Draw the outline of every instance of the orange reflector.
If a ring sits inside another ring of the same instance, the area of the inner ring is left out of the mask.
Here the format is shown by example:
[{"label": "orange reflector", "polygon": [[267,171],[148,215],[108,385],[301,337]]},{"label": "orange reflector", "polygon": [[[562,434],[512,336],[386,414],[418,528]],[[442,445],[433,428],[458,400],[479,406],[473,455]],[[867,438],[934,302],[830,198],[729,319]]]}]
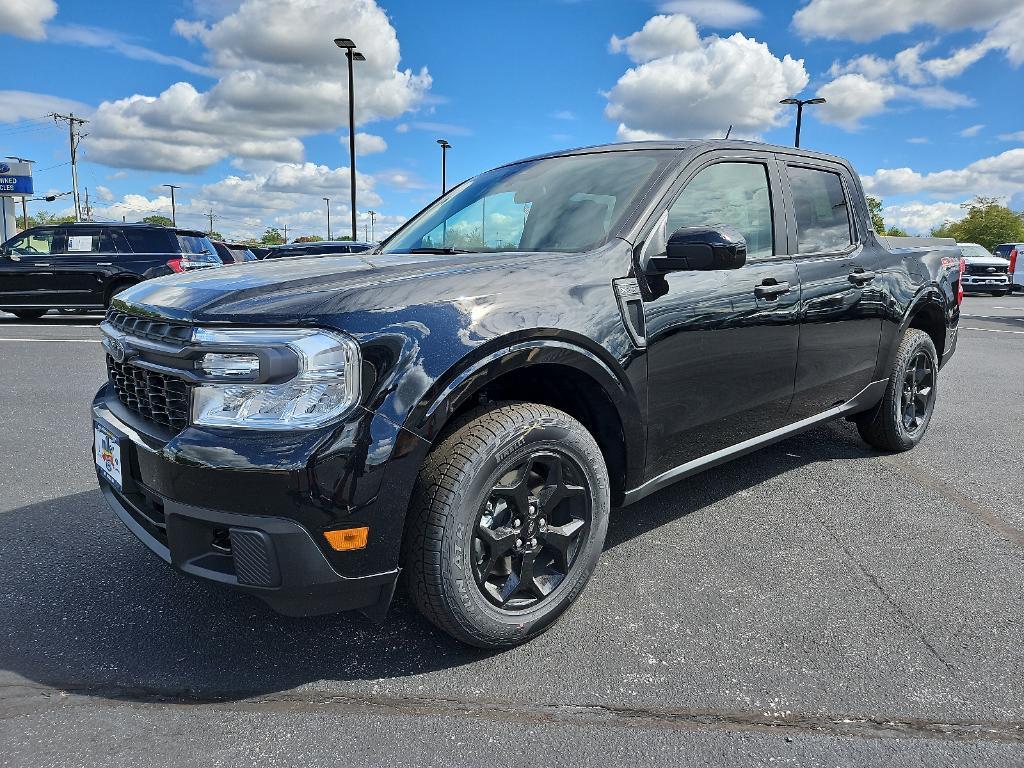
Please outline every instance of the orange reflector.
[{"label": "orange reflector", "polygon": [[361,549],[366,547],[368,537],[369,527],[363,527],[338,530],[326,531],[324,535],[331,547],[338,551],[343,551]]}]

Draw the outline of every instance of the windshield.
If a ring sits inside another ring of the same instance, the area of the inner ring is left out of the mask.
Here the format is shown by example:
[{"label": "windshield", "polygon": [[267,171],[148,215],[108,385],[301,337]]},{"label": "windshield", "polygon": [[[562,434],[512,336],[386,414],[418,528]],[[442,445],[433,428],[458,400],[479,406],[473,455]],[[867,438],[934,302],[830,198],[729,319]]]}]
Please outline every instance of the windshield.
[{"label": "windshield", "polygon": [[960,249],[963,256],[968,257],[992,257],[992,254],[982,246],[977,244],[960,244]]},{"label": "windshield", "polygon": [[475,177],[422,212],[381,249],[383,253],[443,252],[540,251],[581,252],[603,244],[648,185],[657,170],[673,159],[672,153],[653,151],[621,151],[549,158],[502,167]]}]

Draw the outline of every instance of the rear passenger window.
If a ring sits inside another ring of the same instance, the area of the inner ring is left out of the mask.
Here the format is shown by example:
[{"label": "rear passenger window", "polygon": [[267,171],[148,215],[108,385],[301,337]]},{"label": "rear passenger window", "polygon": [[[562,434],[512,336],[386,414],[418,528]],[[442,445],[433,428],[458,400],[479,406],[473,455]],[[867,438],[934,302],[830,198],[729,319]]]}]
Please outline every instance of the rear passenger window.
[{"label": "rear passenger window", "polygon": [[791,184],[798,230],[798,253],[812,253],[844,250],[852,244],[852,236],[849,212],[840,175],[833,172],[807,168],[789,166],[788,171]]},{"label": "rear passenger window", "polygon": [[670,209],[668,216],[667,235],[682,227],[725,225],[737,229],[746,239],[748,258],[761,258],[773,256],[774,250],[771,203],[767,170],[763,164],[748,162],[723,162],[703,168],[687,185]]}]

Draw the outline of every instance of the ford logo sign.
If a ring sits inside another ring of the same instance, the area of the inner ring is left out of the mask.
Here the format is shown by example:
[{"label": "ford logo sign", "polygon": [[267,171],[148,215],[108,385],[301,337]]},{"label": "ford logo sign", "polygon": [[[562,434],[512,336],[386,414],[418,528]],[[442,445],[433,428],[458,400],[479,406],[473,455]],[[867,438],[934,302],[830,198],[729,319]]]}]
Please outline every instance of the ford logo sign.
[{"label": "ford logo sign", "polygon": [[997,271],[995,267],[988,267],[987,270],[988,273],[994,273]]},{"label": "ford logo sign", "polygon": [[112,338],[108,340],[107,348],[114,361],[118,363],[123,363],[128,355],[128,352],[124,345],[117,339]]},{"label": "ford logo sign", "polygon": [[4,162],[0,162],[0,174],[5,174],[9,173],[11,169],[9,164]]}]

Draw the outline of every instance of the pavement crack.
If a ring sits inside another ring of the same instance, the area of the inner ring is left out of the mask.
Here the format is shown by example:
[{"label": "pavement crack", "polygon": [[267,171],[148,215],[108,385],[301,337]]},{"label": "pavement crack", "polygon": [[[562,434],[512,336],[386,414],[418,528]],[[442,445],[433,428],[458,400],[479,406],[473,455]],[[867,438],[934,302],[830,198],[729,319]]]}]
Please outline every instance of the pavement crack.
[{"label": "pavement crack", "polygon": [[669,730],[705,730],[824,734],[868,738],[911,738],[1024,744],[1024,721],[945,720],[883,715],[808,715],[687,708],[632,707],[609,705],[587,705],[429,696],[397,696],[295,691],[252,697],[246,692],[162,691],[158,689],[88,685],[69,686],[59,690],[30,683],[0,684],[0,719],[10,719],[43,708],[73,706],[191,707],[205,706],[221,710],[268,713],[321,712],[344,715],[468,717],[506,722]]}]

